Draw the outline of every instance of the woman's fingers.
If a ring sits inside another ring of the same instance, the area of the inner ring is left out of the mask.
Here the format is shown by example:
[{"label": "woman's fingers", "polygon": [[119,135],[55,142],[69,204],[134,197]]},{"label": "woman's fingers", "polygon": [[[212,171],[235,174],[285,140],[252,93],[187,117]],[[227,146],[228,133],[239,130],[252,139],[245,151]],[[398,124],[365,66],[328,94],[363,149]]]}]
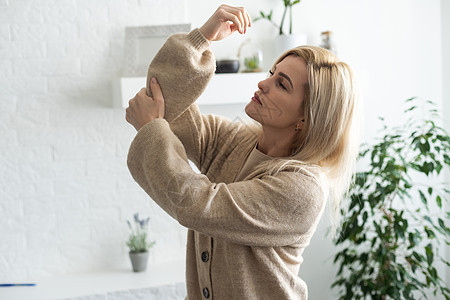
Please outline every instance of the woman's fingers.
[{"label": "woman's fingers", "polygon": [[157,118],[164,118],[164,101],[161,89],[155,78],[153,78],[151,82],[151,87],[152,97],[147,96],[146,88],[142,88],[135,96],[134,98],[129,101],[129,106],[126,110],[126,120],[138,130],[143,126],[153,120]]},{"label": "woman's fingers", "polygon": [[156,116],[159,118],[163,118],[165,113],[164,100],[164,99],[161,88],[155,77],[154,76],[151,80],[150,88],[153,96],[153,100],[155,101],[155,108]]},{"label": "woman's fingers", "polygon": [[239,32],[242,34],[245,33],[246,29],[246,22],[244,21],[244,17],[241,10],[239,9],[234,8],[230,10],[232,11],[231,12],[239,21],[239,25],[237,24],[239,28]]},{"label": "woman's fingers", "polygon": [[238,17],[241,22],[241,27],[243,32],[240,33],[246,33],[247,28],[250,27],[251,27],[251,22],[250,17],[244,7],[240,7],[238,8],[234,8],[238,11],[236,13]]},{"label": "woman's fingers", "polygon": [[248,27],[252,27],[252,23],[251,18],[247,11],[245,9],[245,15],[248,22]]},{"label": "woman's fingers", "polygon": [[246,33],[247,27],[251,26],[251,22],[249,16],[244,7],[234,7],[227,5],[221,5],[205,24],[200,28],[200,32],[210,41],[217,41],[222,39],[228,36],[234,32],[234,31],[238,31],[242,34]]},{"label": "woman's fingers", "polygon": [[141,88],[141,90],[135,95],[146,95],[147,97],[146,88]]},{"label": "woman's fingers", "polygon": [[231,21],[232,22],[234,26],[230,27],[231,28],[232,28],[239,31],[240,33],[244,33],[244,31],[241,20],[239,18],[237,15],[229,12],[226,12],[225,15],[224,15],[227,21]]},{"label": "woman's fingers", "polygon": [[[239,28],[239,32],[242,34],[246,33],[247,28],[250,25],[249,16],[244,7],[234,7],[226,5],[223,5],[223,8],[228,12],[237,17],[230,20]],[[236,18],[240,21],[239,22],[235,22]]]},{"label": "woman's fingers", "polygon": [[153,96],[153,99],[157,101],[161,101],[165,100],[163,98],[162,92],[160,86],[157,81],[155,77],[154,76],[151,80],[150,88]]}]

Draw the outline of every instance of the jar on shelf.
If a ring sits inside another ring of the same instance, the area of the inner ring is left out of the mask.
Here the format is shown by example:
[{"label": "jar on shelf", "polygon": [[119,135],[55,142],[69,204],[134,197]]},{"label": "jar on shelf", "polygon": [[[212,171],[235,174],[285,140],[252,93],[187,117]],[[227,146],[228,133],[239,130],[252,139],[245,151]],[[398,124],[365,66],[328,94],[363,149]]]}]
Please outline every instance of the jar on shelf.
[{"label": "jar on shelf", "polygon": [[238,52],[238,56],[240,61],[240,72],[261,72],[261,67],[263,60],[263,55],[261,50],[256,44],[252,43],[250,39],[245,40],[239,48]]},{"label": "jar on shelf", "polygon": [[334,53],[335,54],[337,54],[337,49],[332,37],[332,32],[330,31],[325,31],[321,32],[321,37],[322,41],[321,42],[320,47],[324,48]]}]

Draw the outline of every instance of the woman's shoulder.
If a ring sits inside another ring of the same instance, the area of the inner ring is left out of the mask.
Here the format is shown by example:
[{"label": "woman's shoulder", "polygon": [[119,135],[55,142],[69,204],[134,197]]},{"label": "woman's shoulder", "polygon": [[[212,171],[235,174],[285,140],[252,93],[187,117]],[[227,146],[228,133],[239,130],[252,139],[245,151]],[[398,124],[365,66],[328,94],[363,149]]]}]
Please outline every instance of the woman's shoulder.
[{"label": "woman's shoulder", "polygon": [[308,194],[312,196],[318,197],[324,200],[327,198],[328,192],[328,183],[326,175],[322,167],[316,164],[309,164],[298,160],[292,159],[288,160],[284,159],[275,159],[262,163],[249,177],[264,179],[265,178],[272,178],[280,188],[285,189],[295,194]]},{"label": "woman's shoulder", "polygon": [[329,194],[329,186],[327,178],[323,168],[315,164],[309,164],[298,161],[292,161],[286,166],[287,167],[274,176],[278,176],[283,183],[283,188],[288,189],[292,195],[296,198],[303,208],[308,207],[311,209],[314,208],[317,212],[321,211],[325,204]]}]

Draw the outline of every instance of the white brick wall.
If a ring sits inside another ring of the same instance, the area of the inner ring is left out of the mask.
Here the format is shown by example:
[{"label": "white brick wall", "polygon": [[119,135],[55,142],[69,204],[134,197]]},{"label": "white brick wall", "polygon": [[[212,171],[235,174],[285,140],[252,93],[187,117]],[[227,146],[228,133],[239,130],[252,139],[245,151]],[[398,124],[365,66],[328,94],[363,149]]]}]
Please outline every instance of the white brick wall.
[{"label": "white brick wall", "polygon": [[126,26],[138,26],[186,22],[184,0],[147,1],[143,0],[47,0],[43,1],[23,0],[0,0],[0,264],[0,281],[35,279],[47,275],[112,268],[130,268],[125,243],[128,231],[126,220],[135,212],[150,216],[151,237],[158,242],[150,256],[150,263],[184,259],[185,230],[153,203],[140,189],[130,176],[126,166],[126,154],[135,131],[125,120],[123,110],[112,108],[111,79],[120,75],[124,60],[124,31]]}]

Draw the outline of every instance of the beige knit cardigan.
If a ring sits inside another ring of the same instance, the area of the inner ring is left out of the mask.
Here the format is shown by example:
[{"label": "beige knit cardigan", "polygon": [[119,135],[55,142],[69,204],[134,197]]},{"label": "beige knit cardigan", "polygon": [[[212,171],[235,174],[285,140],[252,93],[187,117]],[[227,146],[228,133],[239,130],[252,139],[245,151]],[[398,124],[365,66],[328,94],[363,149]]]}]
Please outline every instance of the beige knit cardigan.
[{"label": "beige knit cardigan", "polygon": [[[134,179],[162,209],[188,229],[186,267],[187,299],[307,299],[307,286],[298,276],[304,248],[308,245],[320,218],[326,201],[325,182],[320,167],[307,165],[291,166],[275,175],[271,175],[266,171],[256,170],[248,175],[244,181],[235,182],[236,177],[257,141],[256,134],[245,125],[222,117],[201,115],[195,100],[200,96],[215,71],[215,59],[209,48],[210,44],[196,28],[188,34],[175,34],[168,39],[150,65],[148,79],[155,75],[161,85],[165,101],[165,119],[155,119],[140,129],[130,147],[128,158],[128,167]],[[188,164],[188,159],[195,163],[202,174],[195,173]]]}]

